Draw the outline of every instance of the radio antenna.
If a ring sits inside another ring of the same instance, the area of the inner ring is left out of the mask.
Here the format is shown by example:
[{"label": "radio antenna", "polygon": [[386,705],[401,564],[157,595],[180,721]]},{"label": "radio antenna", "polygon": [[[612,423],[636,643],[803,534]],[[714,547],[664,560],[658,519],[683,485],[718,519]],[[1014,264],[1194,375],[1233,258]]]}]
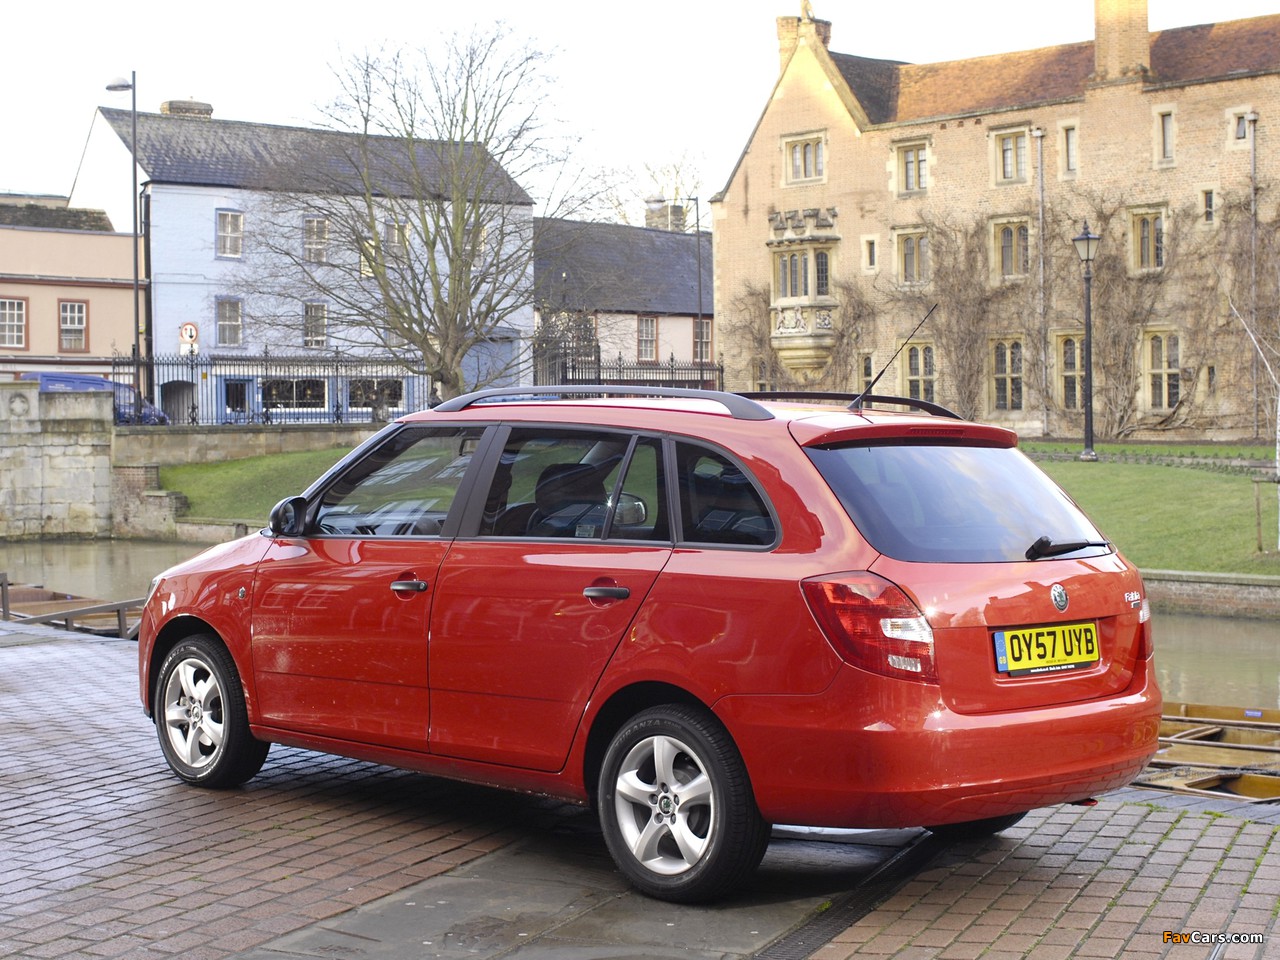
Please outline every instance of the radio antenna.
[{"label": "radio antenna", "polygon": [[917,324],[910,334],[899,346],[888,361],[875,376],[871,382],[849,405],[849,409],[854,410],[860,409],[865,399],[872,391],[880,379],[897,358],[906,345],[910,342],[936,309],[939,303],[935,303]]}]

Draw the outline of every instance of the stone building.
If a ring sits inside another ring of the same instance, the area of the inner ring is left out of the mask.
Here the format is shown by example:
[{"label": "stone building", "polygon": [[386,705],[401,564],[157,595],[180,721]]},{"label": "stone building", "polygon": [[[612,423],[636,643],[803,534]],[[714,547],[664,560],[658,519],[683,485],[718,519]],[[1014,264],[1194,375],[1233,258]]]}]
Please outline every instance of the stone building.
[{"label": "stone building", "polygon": [[1087,227],[1101,238],[1091,271],[1093,405],[1099,437],[1267,437],[1276,387],[1257,358],[1245,325],[1252,324],[1260,340],[1280,344],[1275,277],[1276,157],[1268,119],[1280,116],[1280,15],[1149,33],[1146,0],[1096,0],[1096,41],[948,62],[917,65],[832,52],[832,23],[805,15],[777,18],[781,71],[769,101],[723,191],[714,200],[716,330],[731,388],[776,389],[802,385],[859,392],[884,369],[875,392],[922,397],[1033,435],[1078,436],[1084,419],[1084,269],[1071,241]]}]

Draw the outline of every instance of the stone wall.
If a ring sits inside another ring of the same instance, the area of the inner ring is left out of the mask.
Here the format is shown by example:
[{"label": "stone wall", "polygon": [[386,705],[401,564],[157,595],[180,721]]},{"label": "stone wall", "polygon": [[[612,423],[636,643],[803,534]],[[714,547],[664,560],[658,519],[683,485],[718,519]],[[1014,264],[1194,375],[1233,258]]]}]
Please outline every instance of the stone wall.
[{"label": "stone wall", "polygon": [[195,426],[118,426],[115,430],[113,461],[114,466],[158,465],[165,466],[226,460],[337,447],[352,448],[381,428],[384,424],[300,424],[256,425]]},{"label": "stone wall", "polygon": [[1143,570],[1142,574],[1151,605],[1157,611],[1280,620],[1280,577],[1153,570]]},{"label": "stone wall", "polygon": [[160,490],[159,470],[161,466],[208,462],[318,449],[354,448],[382,425],[264,425],[225,427],[115,427],[110,391],[40,392],[33,383],[4,382],[0,384],[0,539],[132,537],[217,542],[245,532],[245,524],[212,524],[186,519],[187,502],[181,494]]},{"label": "stone wall", "polygon": [[16,539],[43,537],[103,537],[111,535],[111,499],[112,395],[109,391],[39,392],[35,384],[0,383],[0,537]]}]

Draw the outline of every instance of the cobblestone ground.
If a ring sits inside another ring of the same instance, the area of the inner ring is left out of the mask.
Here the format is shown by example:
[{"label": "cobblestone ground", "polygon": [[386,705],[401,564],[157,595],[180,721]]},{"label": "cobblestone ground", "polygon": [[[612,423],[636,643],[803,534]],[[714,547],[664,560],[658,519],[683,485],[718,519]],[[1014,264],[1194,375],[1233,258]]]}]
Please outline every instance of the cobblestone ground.
[{"label": "cobblestone ground", "polygon": [[573,815],[527,797],[463,786],[359,762],[274,746],[262,773],[241,790],[209,791],[187,787],[171,775],[161,757],[153,727],[141,712],[136,691],[136,645],[126,642],[57,639],[20,647],[6,646],[0,631],[0,957],[182,957],[186,960],[227,957],[450,869],[506,844],[530,825]]},{"label": "cobblestone ground", "polygon": [[[1064,960],[1068,958],[1280,959],[1280,826],[1211,811],[1181,808],[1177,801],[1149,791],[1128,790],[1106,798],[1093,808],[1064,807],[1037,811],[997,839],[955,845],[870,914],[812,954],[813,960],[893,958],[897,960]],[[1242,939],[1262,937],[1259,943],[1215,943],[1207,937],[1221,934]],[[1267,805],[1258,813],[1274,821],[1277,808]],[[1253,809],[1228,803],[1236,811]]]}]

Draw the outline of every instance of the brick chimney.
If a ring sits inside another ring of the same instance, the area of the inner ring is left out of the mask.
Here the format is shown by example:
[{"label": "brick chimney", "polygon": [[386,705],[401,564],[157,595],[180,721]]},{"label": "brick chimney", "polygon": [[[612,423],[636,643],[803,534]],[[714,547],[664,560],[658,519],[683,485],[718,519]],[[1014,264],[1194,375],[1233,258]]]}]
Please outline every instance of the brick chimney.
[{"label": "brick chimney", "polygon": [[1095,68],[1092,83],[1116,83],[1142,79],[1149,74],[1150,58],[1148,11],[1147,0],[1095,0]]},{"label": "brick chimney", "polygon": [[197,101],[190,99],[184,100],[170,100],[162,103],[160,109],[161,114],[179,117],[199,119],[211,119],[213,112],[213,108],[211,104]]},{"label": "brick chimney", "polygon": [[[778,17],[776,22],[780,57],[780,69],[784,69],[799,43],[804,40],[820,42],[824,47],[829,47],[831,32],[831,25],[829,21],[815,19],[810,15],[798,17]],[[805,7],[807,12],[808,3]]]},{"label": "brick chimney", "polygon": [[650,228],[682,233],[686,228],[686,211],[684,205],[667,201],[662,198],[654,198],[646,202],[645,227]]}]

